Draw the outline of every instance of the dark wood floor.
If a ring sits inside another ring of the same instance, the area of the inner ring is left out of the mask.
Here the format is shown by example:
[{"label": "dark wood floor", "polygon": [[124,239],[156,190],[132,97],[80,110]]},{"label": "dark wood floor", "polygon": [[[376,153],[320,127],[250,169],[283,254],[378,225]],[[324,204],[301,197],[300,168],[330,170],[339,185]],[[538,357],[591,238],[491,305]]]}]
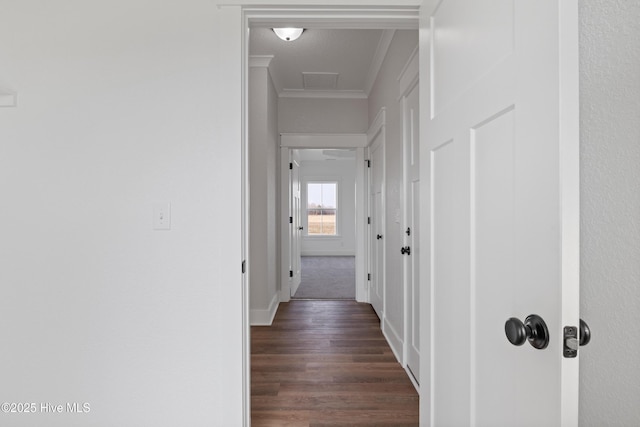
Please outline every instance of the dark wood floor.
[{"label": "dark wood floor", "polygon": [[297,300],[282,304],[271,327],[251,327],[251,408],[252,426],[314,426],[418,426],[418,395],[403,368],[397,362],[380,330],[379,321],[371,306],[350,301],[313,301]]}]

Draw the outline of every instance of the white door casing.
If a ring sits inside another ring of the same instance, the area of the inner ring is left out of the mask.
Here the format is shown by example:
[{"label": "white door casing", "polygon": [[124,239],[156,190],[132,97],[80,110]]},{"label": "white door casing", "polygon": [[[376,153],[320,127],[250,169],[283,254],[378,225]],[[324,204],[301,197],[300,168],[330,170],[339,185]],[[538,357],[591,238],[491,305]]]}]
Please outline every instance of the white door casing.
[{"label": "white door casing", "polygon": [[385,109],[381,109],[368,133],[369,149],[369,177],[370,231],[370,263],[369,300],[380,320],[384,326],[385,300],[385,246],[384,242],[385,234],[385,114]]},{"label": "white door casing", "polygon": [[[430,315],[421,322],[422,366],[421,383],[431,385],[421,402],[421,424],[429,426],[451,425],[490,426],[577,426],[578,359],[563,358],[563,326],[578,326],[578,254],[578,173],[577,0],[522,1],[504,0],[444,0],[424,2],[421,12],[420,80],[431,84],[421,86],[422,203],[424,256],[422,307]],[[529,314],[540,314],[549,328],[550,344],[541,351],[526,343],[518,348],[508,342],[504,330],[505,321],[512,316],[524,320]]]},{"label": "white door casing", "polygon": [[[292,211],[293,201],[289,164],[294,158],[292,153],[300,149],[354,149],[356,153],[356,198],[357,202],[356,211],[356,301],[363,302],[368,302],[366,274],[367,268],[366,243],[366,213],[365,204],[367,189],[365,182],[364,150],[367,145],[367,134],[304,134],[281,134],[280,143],[280,192],[281,196],[280,207],[281,217],[280,226],[281,246],[280,251],[281,265],[280,302],[287,302],[296,291],[292,290],[293,282],[289,275],[289,271],[293,271],[291,259],[291,245],[289,217]],[[300,211],[302,216],[305,206],[301,206]],[[303,226],[303,221],[299,221],[300,225]]]},{"label": "white door casing", "polygon": [[420,380],[420,238],[420,147],[418,64],[418,46],[414,52],[410,58],[399,79],[403,116],[403,160],[404,182],[404,244],[410,251],[404,257],[405,309],[405,326],[404,353],[406,358],[405,365],[418,384]]}]

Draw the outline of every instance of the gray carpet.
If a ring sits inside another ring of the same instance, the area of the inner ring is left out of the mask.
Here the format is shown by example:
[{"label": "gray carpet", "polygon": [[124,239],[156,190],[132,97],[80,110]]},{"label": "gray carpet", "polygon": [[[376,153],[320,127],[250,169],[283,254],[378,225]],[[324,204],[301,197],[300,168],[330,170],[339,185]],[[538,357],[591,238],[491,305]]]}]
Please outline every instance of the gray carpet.
[{"label": "gray carpet", "polygon": [[320,256],[316,257],[308,256],[301,257],[301,283],[293,298],[318,299],[355,299],[355,257],[351,256]]}]

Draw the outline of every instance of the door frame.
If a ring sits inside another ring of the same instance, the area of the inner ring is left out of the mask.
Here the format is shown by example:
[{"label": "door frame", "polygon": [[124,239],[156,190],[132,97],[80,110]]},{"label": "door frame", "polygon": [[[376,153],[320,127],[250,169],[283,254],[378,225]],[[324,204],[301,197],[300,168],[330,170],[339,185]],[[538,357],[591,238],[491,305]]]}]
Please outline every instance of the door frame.
[{"label": "door frame", "polygon": [[[249,209],[248,152],[249,64],[249,31],[251,27],[269,27],[302,24],[307,28],[344,29],[402,29],[419,30],[419,7],[420,1],[368,0],[357,2],[358,6],[346,6],[342,3],[331,4],[326,0],[296,0],[287,5],[287,0],[273,3],[269,0],[254,2],[247,6],[240,0],[236,4],[241,7],[242,50],[241,55],[242,79],[242,105],[241,109],[242,123],[242,181],[243,202],[242,211],[243,237],[242,258],[248,262],[248,245]],[[243,426],[250,426],[251,401],[250,354],[249,290],[247,274],[244,274],[242,286],[243,322],[242,328],[243,356]],[[282,277],[281,301],[287,301],[291,298],[282,298],[290,294],[290,285]],[[359,295],[357,286],[356,297],[368,301],[368,291]],[[360,165],[363,169],[362,176],[364,176],[364,145]],[[363,224],[363,229],[356,232],[366,236],[368,229]],[[356,203],[363,209],[367,203],[364,199]],[[286,135],[281,135],[281,145],[287,141]],[[426,417],[421,403],[420,408],[421,418]],[[362,252],[365,259],[366,243],[363,243]],[[421,379],[421,384],[429,381],[427,377]],[[283,289],[289,285],[288,294]],[[424,377],[426,369],[421,369]],[[361,219],[364,223],[364,212]]]},{"label": "door frame", "polygon": [[365,202],[365,185],[364,148],[366,144],[366,134],[313,134],[299,133],[293,134],[285,133],[280,135],[280,207],[281,265],[280,302],[288,302],[291,298],[291,279],[288,274],[288,262],[290,251],[289,227],[288,218],[291,214],[290,207],[289,169],[286,165],[290,160],[292,150],[301,149],[356,149],[356,245],[356,302],[368,302],[366,279],[367,258],[365,249],[366,245]]},{"label": "door frame", "polygon": [[[296,22],[308,28],[341,28],[420,29],[420,46],[425,46],[428,52],[430,43],[429,16],[425,9],[420,10],[421,0],[352,0],[348,6],[336,0],[285,0],[275,3],[271,0],[253,0],[250,7],[241,8],[242,50],[241,62],[242,70],[242,135],[243,201],[247,202],[248,184],[246,167],[248,142],[247,134],[248,86],[248,29],[254,24],[267,27]],[[570,100],[560,104],[561,123],[560,132],[563,143],[561,155],[561,179],[563,187],[561,195],[562,225],[561,241],[563,262],[561,268],[562,279],[577,284],[579,279],[579,190],[579,134],[578,108],[571,103],[577,96],[579,89],[576,77],[578,66],[577,37],[578,19],[570,27],[561,29],[560,38],[560,49],[566,53],[560,57],[560,98]],[[250,342],[248,316],[248,290],[246,279],[243,283],[243,413],[244,425],[250,425]],[[429,340],[421,339],[422,349],[420,382],[424,385],[420,406],[421,424],[430,425],[429,414],[429,402],[432,392],[426,384],[431,384],[431,349]],[[424,338],[432,327],[431,310],[430,279],[421,297],[421,334]],[[430,270],[430,255],[427,239],[428,233],[421,233],[421,265]],[[577,17],[577,1],[562,2],[558,5],[563,16]],[[247,254],[248,203],[243,205],[243,255]],[[423,84],[420,88],[420,105],[427,106],[430,102],[429,85]],[[428,73],[431,60],[420,54],[420,74]],[[563,324],[573,324],[580,314],[576,311],[572,313],[563,313]],[[570,409],[566,419],[571,419],[578,411],[577,398],[566,403]],[[562,298],[574,297],[580,288],[576,287],[562,287]],[[242,6],[248,0],[228,0],[217,7]],[[421,199],[421,210],[426,211],[431,208],[430,201]],[[421,217],[421,229],[428,232],[430,225]],[[421,164],[429,160],[426,153],[421,153]],[[421,178],[429,178],[422,169]],[[424,2],[431,5],[436,4],[434,0]],[[561,378],[564,385],[567,378]]]}]

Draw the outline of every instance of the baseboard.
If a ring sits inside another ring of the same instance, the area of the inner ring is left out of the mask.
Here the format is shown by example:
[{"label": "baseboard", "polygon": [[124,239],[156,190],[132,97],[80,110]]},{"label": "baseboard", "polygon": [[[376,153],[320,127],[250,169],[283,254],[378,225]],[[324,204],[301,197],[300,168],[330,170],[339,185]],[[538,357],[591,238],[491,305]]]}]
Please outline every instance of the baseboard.
[{"label": "baseboard", "polygon": [[302,251],[301,256],[355,256],[354,251],[344,250],[330,250],[326,251],[318,250],[307,250],[303,252]]},{"label": "baseboard", "polygon": [[272,323],[280,303],[279,298],[279,294],[277,291],[273,296],[268,309],[250,309],[250,322],[251,326],[270,326]]},{"label": "baseboard", "polygon": [[382,331],[398,362],[404,367],[403,358],[403,340],[397,332],[385,317],[383,321]]},{"label": "baseboard", "polygon": [[403,341],[400,336],[390,323],[386,320],[386,316],[382,323],[383,327],[381,328],[384,336],[393,352],[396,359],[405,370],[407,375],[418,393],[420,395],[420,390],[419,385],[403,359],[403,349],[404,351]]},{"label": "baseboard", "polygon": [[419,385],[412,372],[406,364],[404,367],[404,368],[417,393],[420,395],[420,389]]}]

